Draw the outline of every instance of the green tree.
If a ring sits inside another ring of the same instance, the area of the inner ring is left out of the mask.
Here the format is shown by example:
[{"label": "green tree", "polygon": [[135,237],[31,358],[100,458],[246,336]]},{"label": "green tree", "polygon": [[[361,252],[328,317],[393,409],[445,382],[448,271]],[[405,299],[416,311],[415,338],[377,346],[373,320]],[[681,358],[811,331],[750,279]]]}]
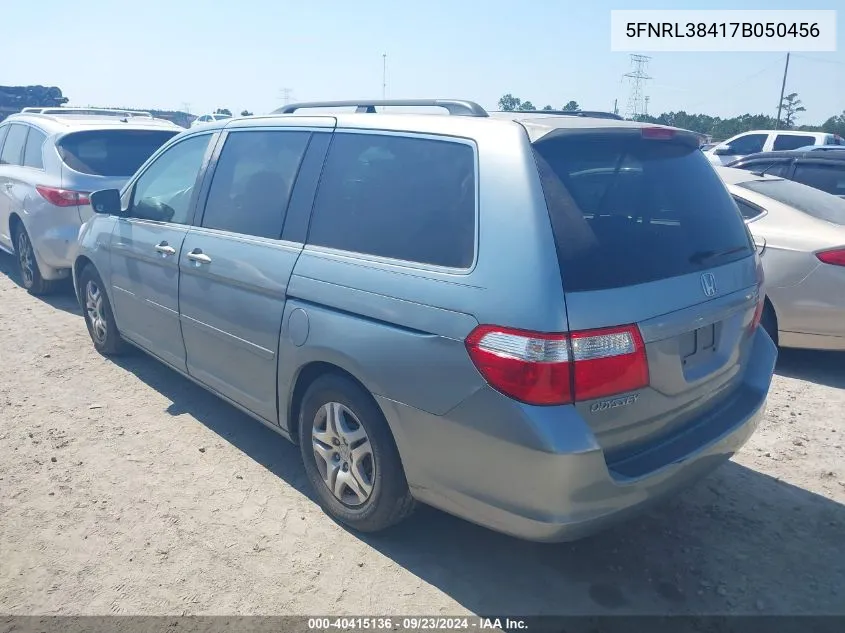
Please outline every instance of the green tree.
[{"label": "green tree", "polygon": [[507,93],[501,97],[498,103],[499,109],[503,111],[514,111],[521,107],[522,101],[518,98],[509,93]]},{"label": "green tree", "polygon": [[218,108],[215,112],[215,114],[221,114],[225,115],[232,116],[232,114],[230,110],[225,108],[223,109]]},{"label": "green tree", "polygon": [[517,109],[521,111],[531,111],[535,110],[533,103],[529,101],[525,101],[520,104]]},{"label": "green tree", "polygon": [[845,109],[841,114],[833,116],[826,120],[821,127],[824,132],[832,134],[837,134],[842,137],[845,137]]},{"label": "green tree", "polygon": [[245,109],[241,112],[241,116],[245,116],[244,117],[253,115],[253,113]]},{"label": "green tree", "polygon": [[547,105],[543,107],[543,110],[548,111],[550,111],[554,109],[551,105]]},{"label": "green tree", "polygon": [[797,113],[807,111],[796,93],[791,93],[788,95],[784,96],[781,105],[783,112],[785,126],[788,128],[794,127],[795,121],[797,117]]},{"label": "green tree", "polygon": [[568,112],[572,112],[580,110],[579,104],[575,100],[571,100],[563,106],[562,110]]}]

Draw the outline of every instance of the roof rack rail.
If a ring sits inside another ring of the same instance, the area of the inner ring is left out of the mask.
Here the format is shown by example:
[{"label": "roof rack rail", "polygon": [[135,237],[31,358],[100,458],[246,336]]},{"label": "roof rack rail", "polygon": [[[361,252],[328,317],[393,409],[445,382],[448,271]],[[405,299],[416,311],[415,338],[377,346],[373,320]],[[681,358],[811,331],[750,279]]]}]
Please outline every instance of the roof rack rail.
[{"label": "roof rack rail", "polygon": [[572,116],[590,118],[599,118],[619,120],[624,120],[623,117],[615,113],[599,111],[571,110],[516,110],[512,112],[523,114],[538,114],[555,115]]},{"label": "roof rack rail", "polygon": [[100,108],[93,107],[89,108],[65,107],[26,107],[20,113],[51,115],[62,115],[66,114],[133,117],[153,118],[152,114],[146,111],[122,109]]},{"label": "roof rack rail", "polygon": [[303,109],[337,107],[355,107],[358,113],[376,113],[376,106],[413,107],[438,107],[446,109],[450,115],[461,116],[484,117],[490,116],[482,106],[472,101],[452,99],[406,99],[402,100],[358,100],[292,103],[274,111],[273,114],[291,114],[298,110]]}]

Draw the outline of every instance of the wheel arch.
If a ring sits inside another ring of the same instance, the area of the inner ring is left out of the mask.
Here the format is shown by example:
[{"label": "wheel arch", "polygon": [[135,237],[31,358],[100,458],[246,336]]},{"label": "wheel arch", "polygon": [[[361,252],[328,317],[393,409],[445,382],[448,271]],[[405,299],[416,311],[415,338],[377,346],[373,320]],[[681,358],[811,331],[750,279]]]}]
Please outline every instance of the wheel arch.
[{"label": "wheel arch", "polygon": [[310,386],[321,377],[327,375],[336,375],[346,378],[362,390],[387,420],[385,413],[374,397],[371,390],[349,369],[344,367],[339,364],[325,360],[312,360],[300,366],[295,375],[287,400],[287,429],[292,441],[299,443],[299,419],[303,397]]}]

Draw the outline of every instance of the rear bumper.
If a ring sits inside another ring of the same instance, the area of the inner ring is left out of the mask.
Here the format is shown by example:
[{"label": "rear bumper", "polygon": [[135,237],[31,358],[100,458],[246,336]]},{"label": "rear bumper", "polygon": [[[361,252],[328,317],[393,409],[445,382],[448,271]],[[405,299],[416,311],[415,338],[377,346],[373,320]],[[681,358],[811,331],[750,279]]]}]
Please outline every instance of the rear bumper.
[{"label": "rear bumper", "polygon": [[[478,524],[524,539],[549,542],[574,540],[600,530],[697,481],[730,458],[748,440],[762,419],[777,353],[771,340],[761,329],[757,332],[743,379],[734,396],[690,427],[618,466],[609,464],[584,420],[573,407],[532,407],[512,401],[486,387],[444,416],[434,416],[384,398],[378,398],[392,428],[412,491],[417,499]],[[641,474],[642,463],[655,467]]]}]

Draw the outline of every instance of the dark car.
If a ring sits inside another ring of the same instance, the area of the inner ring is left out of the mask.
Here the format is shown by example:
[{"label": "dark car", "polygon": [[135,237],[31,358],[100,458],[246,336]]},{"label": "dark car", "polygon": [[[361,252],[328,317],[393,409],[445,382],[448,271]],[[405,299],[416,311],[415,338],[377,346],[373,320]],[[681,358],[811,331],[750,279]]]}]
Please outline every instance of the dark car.
[{"label": "dark car", "polygon": [[802,183],[840,197],[845,197],[845,146],[817,146],[786,151],[763,152],[746,156],[729,164],[728,166],[758,173],[777,176]]}]

